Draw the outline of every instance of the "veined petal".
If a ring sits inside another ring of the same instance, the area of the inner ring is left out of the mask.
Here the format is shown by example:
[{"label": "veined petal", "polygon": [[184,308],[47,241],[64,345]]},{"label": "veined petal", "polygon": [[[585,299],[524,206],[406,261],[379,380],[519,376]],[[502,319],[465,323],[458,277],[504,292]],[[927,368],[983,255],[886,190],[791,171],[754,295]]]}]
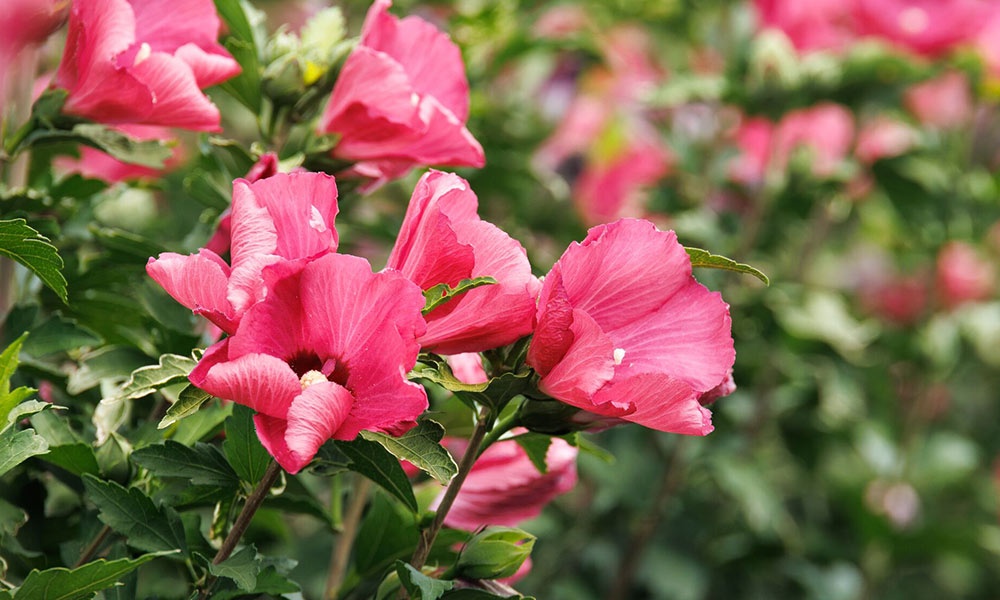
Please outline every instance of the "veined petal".
[{"label": "veined petal", "polygon": [[146,85],[153,92],[153,110],[143,123],[172,126],[201,131],[220,131],[220,112],[201,91],[191,70],[184,61],[169,54],[154,51],[148,58],[128,68],[129,72]]},{"label": "veined petal", "polygon": [[630,404],[635,410],[621,418],[660,431],[702,436],[712,432],[714,428],[711,423],[711,412],[700,404],[698,394],[685,382],[661,373],[643,373],[631,377],[621,378],[616,377],[614,381],[600,390],[595,396],[595,402],[602,404]]},{"label": "veined petal", "polygon": [[539,387],[543,392],[568,404],[586,410],[591,410],[596,403],[602,403],[594,399],[594,394],[615,375],[614,346],[595,321],[585,312],[579,309],[573,309],[570,329],[572,341],[564,355],[547,374],[542,376]]},{"label": "veined petal", "polygon": [[286,418],[292,401],[302,392],[299,379],[286,362],[276,357],[265,354],[245,354],[234,359],[216,364],[208,369],[202,382],[195,385],[212,395],[250,407],[258,412],[279,418]]},{"label": "veined petal", "polygon": [[282,465],[290,473],[294,474],[312,460],[320,446],[335,435],[353,406],[355,398],[347,389],[333,382],[320,382],[306,388],[292,403],[287,416],[287,427],[285,431],[285,442],[295,462],[289,465]]},{"label": "veined petal", "polygon": [[188,65],[192,72],[199,87],[204,88],[215,85],[237,75],[242,71],[240,65],[220,47],[221,52],[210,52],[190,42],[179,47],[173,55]]},{"label": "veined petal", "polygon": [[[254,198],[256,205],[263,208],[272,223],[275,234],[275,253],[286,259],[310,258],[322,253],[336,251],[338,238],[334,223],[338,210],[336,182],[333,177],[323,173],[277,173],[272,176],[250,183],[248,187]],[[242,181],[238,184],[245,189],[247,185]],[[269,232],[266,246],[270,246]]]},{"label": "veined petal", "polygon": [[149,258],[146,269],[148,274],[176,300],[187,308],[205,313],[218,326],[229,333],[235,332],[235,326],[232,321],[233,311],[227,297],[227,289],[230,271],[229,267],[220,257],[210,250],[202,249],[198,254],[185,256],[172,253],[163,253],[157,258]]},{"label": "veined petal", "polygon": [[400,63],[418,93],[434,96],[460,120],[464,122],[468,117],[469,89],[459,48],[452,42],[447,34],[440,31],[432,24],[416,16],[411,16],[400,20],[388,12],[391,2],[386,0],[380,0],[372,4],[366,17],[362,32],[361,44],[387,54]]},{"label": "veined petal", "polygon": [[172,54],[183,45],[192,43],[207,49],[216,44],[221,24],[213,2],[209,0],[173,0],[168,4],[164,4],[158,0],[129,0],[135,14],[135,26],[136,36],[139,41],[148,43],[153,50]]},{"label": "veined petal", "polygon": [[403,68],[393,59],[385,54],[364,46],[358,46],[348,57],[340,73],[320,122],[320,130],[326,132],[339,131],[344,137],[335,151],[338,155],[357,158],[372,157],[375,149],[365,146],[372,143],[391,143],[390,128],[394,125],[412,128],[417,121],[417,108],[413,99],[415,92]]}]

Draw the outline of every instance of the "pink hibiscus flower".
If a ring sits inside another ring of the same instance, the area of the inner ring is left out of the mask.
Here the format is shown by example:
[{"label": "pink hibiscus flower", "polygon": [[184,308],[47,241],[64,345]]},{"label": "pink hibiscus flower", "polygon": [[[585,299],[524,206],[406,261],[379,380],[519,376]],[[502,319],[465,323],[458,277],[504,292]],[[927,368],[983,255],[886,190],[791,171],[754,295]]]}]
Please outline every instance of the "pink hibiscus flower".
[{"label": "pink hibiscus flower", "polygon": [[[501,441],[492,445],[479,457],[462,486],[445,520],[446,526],[472,531],[487,525],[515,526],[522,522],[538,516],[544,507],[556,497],[571,490],[577,482],[576,461],[578,450],[560,438],[553,438],[546,455],[547,472],[540,473],[521,446],[514,440]],[[464,452],[465,440],[445,440],[446,447],[459,457]]]},{"label": "pink hibiscus flower", "polygon": [[936,290],[940,300],[946,308],[952,309],[965,303],[987,300],[993,295],[996,285],[996,268],[992,262],[981,257],[974,247],[964,242],[952,241],[945,245],[938,254],[936,266]]},{"label": "pink hibiscus flower", "polygon": [[311,258],[335,251],[339,241],[333,222],[338,211],[336,184],[332,176],[317,173],[279,174],[251,183],[239,178],[233,183],[231,267],[215,252],[202,248],[198,254],[186,256],[168,252],[148,261],[147,271],[175,300],[206,318],[227,333],[234,334],[243,314],[266,295],[262,272],[267,265],[280,261]]},{"label": "pink hibiscus flower", "polygon": [[570,246],[545,278],[538,306],[538,323],[526,360],[540,375],[539,388],[551,397],[591,413],[628,420],[657,430],[699,435],[712,432],[711,414],[698,399],[726,381],[735,358],[728,306],[718,293],[710,292],[693,278],[689,257],[672,231],[660,231],[650,222],[628,219],[592,228],[584,241]]},{"label": "pink hibiscus flower", "polygon": [[70,93],[64,108],[67,113],[105,123],[161,125],[208,131],[219,130],[220,115],[218,110],[200,90],[236,75],[241,68],[217,41],[220,23],[211,0],[178,0],[170,3],[153,0],[78,0],[73,3],[65,51],[54,84]]},{"label": "pink hibiscus flower", "polygon": [[407,381],[405,374],[414,366],[419,349],[416,339],[426,328],[420,313],[425,301],[422,292],[411,282],[396,272],[373,273],[366,260],[349,255],[329,254],[313,260],[283,261],[264,270],[268,296],[247,311],[234,335],[210,347],[190,376],[191,382],[208,393],[254,408],[258,438],[284,469],[293,474],[304,468],[327,439],[352,440],[364,429],[398,435],[408,430],[428,404],[424,388]]},{"label": "pink hibiscus flower", "polygon": [[346,60],[320,122],[320,131],[340,133],[341,138],[333,152],[336,157],[357,161],[353,173],[381,181],[399,177],[415,166],[440,164],[481,167],[485,162],[482,148],[465,127],[469,108],[469,90],[459,49],[446,35],[424,20],[413,16],[400,20],[388,13],[391,0],[376,0],[367,14],[359,44]]},{"label": "pink hibiscus flower", "polygon": [[988,21],[992,7],[990,2],[979,0],[856,0],[856,20],[862,33],[879,37],[917,54],[933,57],[943,55],[962,43],[972,43]]},{"label": "pink hibiscus flower", "polygon": [[792,0],[755,0],[754,3],[763,27],[775,28],[783,32],[799,52],[810,52],[820,50],[844,51],[857,37],[856,27],[853,21],[852,10],[856,0],[812,0],[808,2],[800,2]]},{"label": "pink hibiscus flower", "polygon": [[455,175],[433,170],[423,176],[415,187],[401,230],[386,267],[398,270],[424,290],[444,282],[452,287],[463,279],[487,276],[494,277],[499,283],[473,289],[438,307],[427,315],[427,333],[419,340],[425,350],[447,354],[481,351],[505,345],[532,332],[536,298],[540,284],[533,275],[523,246],[494,225],[480,219],[477,214],[478,202],[467,181]]}]

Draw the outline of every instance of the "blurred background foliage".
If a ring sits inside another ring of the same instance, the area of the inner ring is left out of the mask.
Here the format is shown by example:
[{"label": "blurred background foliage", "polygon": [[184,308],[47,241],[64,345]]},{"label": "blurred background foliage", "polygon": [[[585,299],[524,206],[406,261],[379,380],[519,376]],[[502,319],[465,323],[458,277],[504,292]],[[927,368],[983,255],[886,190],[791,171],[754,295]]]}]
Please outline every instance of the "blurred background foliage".
[{"label": "blurred background foliage", "polygon": [[[860,39],[847,47],[803,51],[777,28],[764,28],[754,5],[730,0],[399,1],[395,14],[419,14],[446,29],[463,49],[473,98],[469,129],[486,149],[486,168],[459,170],[480,197],[481,213],[523,242],[538,273],[544,273],[566,245],[607,216],[643,216],[677,232],[681,242],[754,265],[770,275],[770,288],[747,276],[715,271],[695,274],[731,304],[738,390],[713,405],[715,432],[704,438],[687,438],[626,426],[590,438],[611,455],[582,454],[579,485],[524,528],[538,535],[531,573],[516,587],[541,599],[712,598],[908,599],[1000,596],[1000,532],[996,468],[1000,445],[1000,300],[995,266],[1000,255],[1000,76],[971,48],[924,57],[879,39]],[[184,355],[199,344],[191,316],[144,276],[145,260],[165,250],[192,252],[207,240],[229,198],[229,182],[205,174],[244,175],[260,148],[253,116],[221,89],[209,90],[235,140],[181,137],[182,160],[165,179],[111,185],[47,169],[47,157],[36,155],[28,183],[48,193],[18,192],[5,197],[5,217],[29,216],[32,227],[58,241],[73,302],[67,305],[27,276],[3,330],[3,346],[31,328],[17,383],[40,385],[75,416],[78,437],[103,422],[143,416],[95,414],[103,389],[166,351]],[[62,543],[78,499],[78,481],[18,472],[4,481],[3,500],[36,511],[18,536],[3,536],[4,554],[10,564],[36,565],[39,551]],[[330,543],[302,476],[303,493],[265,510],[250,539],[270,553],[295,559],[306,599],[320,594]],[[384,265],[417,173],[342,205],[342,248]],[[254,2],[266,14],[268,31],[297,28],[322,2]],[[185,423],[189,440],[220,426],[226,414],[206,413]],[[342,2],[348,31],[358,31],[368,2]],[[581,98],[594,101],[586,117],[561,128]],[[100,449],[101,472],[112,472],[117,457],[113,443]],[[156,415],[165,402],[146,398],[132,410]]]}]

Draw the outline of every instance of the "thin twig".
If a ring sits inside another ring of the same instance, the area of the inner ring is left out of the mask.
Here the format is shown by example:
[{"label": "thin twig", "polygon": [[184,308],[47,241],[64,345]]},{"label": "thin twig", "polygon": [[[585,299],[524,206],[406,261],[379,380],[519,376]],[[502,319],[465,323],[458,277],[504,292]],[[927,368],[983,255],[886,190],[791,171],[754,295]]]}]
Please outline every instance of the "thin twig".
[{"label": "thin twig", "polygon": [[366,477],[358,476],[351,500],[347,507],[341,526],[339,537],[331,555],[328,577],[324,594],[324,598],[331,600],[337,597],[346,575],[350,555],[363,512],[367,503],[372,483]]},{"label": "thin twig", "polygon": [[[252,520],[254,515],[265,499],[281,471],[281,467],[272,459],[263,477],[248,498],[222,545],[212,561],[212,565],[217,565],[227,559],[235,549]],[[217,578],[209,574],[206,579],[201,597],[202,600],[208,600]]]},{"label": "thin twig", "polygon": [[436,511],[434,519],[429,527],[423,531],[416,550],[410,562],[413,567],[419,570],[424,566],[437,535],[443,525],[445,518],[478,456],[480,447],[490,427],[489,409],[484,407],[480,414],[468,445],[459,465],[458,472],[449,484]]},{"label": "thin twig", "polygon": [[80,558],[76,562],[72,567],[75,569],[85,564],[91,560],[97,552],[100,547],[104,542],[112,530],[109,526],[105,525],[102,528],[81,554]]}]

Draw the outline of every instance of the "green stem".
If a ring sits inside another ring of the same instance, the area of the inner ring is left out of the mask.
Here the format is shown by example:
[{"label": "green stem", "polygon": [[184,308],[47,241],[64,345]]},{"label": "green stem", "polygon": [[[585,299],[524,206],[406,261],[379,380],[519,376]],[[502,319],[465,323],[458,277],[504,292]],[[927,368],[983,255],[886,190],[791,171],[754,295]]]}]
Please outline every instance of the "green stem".
[{"label": "green stem", "polygon": [[437,535],[442,527],[446,516],[458,494],[461,487],[476,461],[492,420],[489,408],[484,406],[478,416],[475,428],[459,465],[458,471],[447,488],[437,509],[431,525],[423,531],[416,550],[410,561],[411,565],[418,570],[424,566]]},{"label": "green stem", "polygon": [[477,458],[494,443],[498,441],[502,436],[510,431],[519,424],[519,411],[515,410],[509,415],[499,420],[484,438],[482,443],[478,451]]},{"label": "green stem", "polygon": [[[255,513],[263,503],[281,471],[281,467],[272,459],[263,477],[249,496],[241,511],[219,550],[212,561],[212,565],[217,565],[227,559],[235,549],[251,522]],[[206,579],[201,597],[202,600],[207,600],[211,595],[211,591],[214,586],[216,578],[209,573]]]}]

